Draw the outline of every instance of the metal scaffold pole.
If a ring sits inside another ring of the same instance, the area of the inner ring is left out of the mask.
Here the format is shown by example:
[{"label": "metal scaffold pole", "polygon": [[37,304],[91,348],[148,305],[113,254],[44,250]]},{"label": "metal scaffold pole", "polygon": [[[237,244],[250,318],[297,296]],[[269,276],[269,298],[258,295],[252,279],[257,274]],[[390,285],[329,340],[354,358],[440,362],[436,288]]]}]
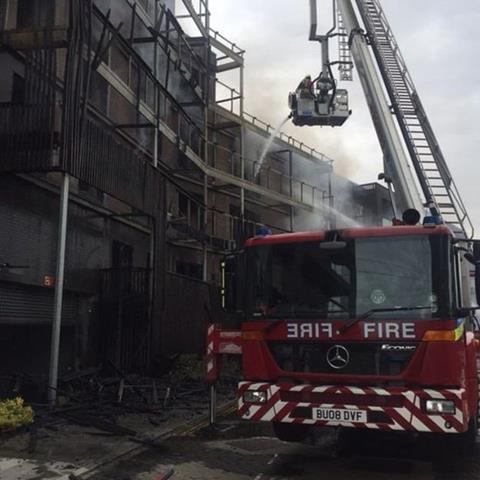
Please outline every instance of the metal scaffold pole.
[{"label": "metal scaffold pole", "polygon": [[[205,237],[207,237],[208,227],[208,177],[206,173],[204,176],[204,202],[205,206],[204,215],[204,224],[203,228],[204,228]],[[203,248],[203,281],[206,282],[208,281],[208,243],[205,238]]]},{"label": "metal scaffold pole", "polygon": [[[240,112],[239,112],[241,123],[241,144],[240,148],[241,162],[241,177],[242,181],[245,181],[245,134],[244,111],[244,66],[242,61],[242,65],[240,67]],[[242,222],[244,222],[245,206],[245,189],[241,187],[241,216]],[[242,234],[244,231],[244,226],[242,223]]]},{"label": "metal scaffold pole", "polygon": [[[205,84],[205,127],[204,131],[205,139],[204,163],[208,166],[209,162],[209,131],[208,127],[209,115],[210,89],[210,23],[209,1],[205,0],[205,29],[206,33],[205,44],[205,67],[206,71],[205,76],[206,79]],[[204,190],[203,194],[205,207],[204,212],[203,224],[205,237],[207,236],[208,226],[208,185],[209,179],[206,172],[204,175]],[[203,248],[203,281],[208,282],[208,243],[205,238]]]},{"label": "metal scaffold pole", "polygon": [[209,421],[210,425],[214,425],[216,422],[217,413],[216,396],[216,383],[212,383],[210,386],[210,394],[209,415]]},{"label": "metal scaffold pole", "polygon": [[[159,109],[159,98],[158,85],[155,85],[154,90],[155,119],[154,138],[153,167],[158,168],[158,151],[159,129],[160,125],[159,118],[160,114]],[[156,82],[158,80],[158,44],[157,31],[154,34],[154,59],[153,74]],[[158,17],[159,13],[158,10],[158,0],[155,3],[155,11],[154,15],[155,21],[155,27],[157,27]]]},{"label": "metal scaffold pole", "polygon": [[57,397],[58,369],[59,365],[59,353],[63,300],[64,280],[66,241],[68,212],[69,190],[70,179],[68,174],[64,172],[61,190],[59,220],[56,275],[54,301],[54,312],[52,325],[50,359],[48,393],[48,401],[51,406],[55,405]]},{"label": "metal scaffold pole", "polygon": [[[206,88],[205,129],[206,140],[205,145],[205,161],[208,165],[209,160],[208,157],[208,129],[210,94],[210,20],[209,1],[205,0],[205,18],[206,40]],[[216,423],[216,383],[211,383],[209,390],[209,422],[211,426]],[[205,213],[205,228],[207,231],[208,225],[208,219],[207,215],[208,207],[208,176],[205,174],[204,181],[204,191]],[[208,281],[207,274],[208,254],[207,245],[205,243],[204,254],[204,281]],[[215,153],[215,146],[212,151]]]}]

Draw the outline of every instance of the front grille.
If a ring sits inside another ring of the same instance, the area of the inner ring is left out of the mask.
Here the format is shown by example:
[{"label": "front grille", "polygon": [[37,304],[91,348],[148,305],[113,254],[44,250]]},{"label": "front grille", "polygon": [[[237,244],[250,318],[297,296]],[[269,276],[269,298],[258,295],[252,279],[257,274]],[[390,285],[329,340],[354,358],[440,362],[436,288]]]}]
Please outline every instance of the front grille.
[{"label": "front grille", "polygon": [[405,406],[405,397],[401,395],[379,395],[374,393],[370,394],[359,394],[343,392],[330,393],[322,392],[314,392],[307,389],[303,389],[298,391],[288,390],[280,390],[280,400],[283,401],[299,403],[328,404],[332,404],[355,405],[359,407],[368,407],[399,408]]},{"label": "front grille", "polygon": [[[330,343],[298,342],[282,342],[272,341],[267,343],[270,351],[279,368],[288,372],[316,373],[360,375],[377,375],[392,376],[399,375],[404,371],[416,350],[402,351],[382,350],[383,342],[363,342],[338,344]],[[348,364],[339,369],[332,368],[327,361],[327,354],[330,348],[336,345],[340,345],[347,349],[350,358]],[[418,346],[412,343],[408,346]]]}]

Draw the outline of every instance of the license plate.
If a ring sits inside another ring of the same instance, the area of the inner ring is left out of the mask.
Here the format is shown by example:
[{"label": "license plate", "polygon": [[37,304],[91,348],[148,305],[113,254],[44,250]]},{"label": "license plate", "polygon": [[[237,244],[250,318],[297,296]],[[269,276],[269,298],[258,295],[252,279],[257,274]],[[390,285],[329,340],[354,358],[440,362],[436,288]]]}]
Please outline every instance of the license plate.
[{"label": "license plate", "polygon": [[364,410],[348,409],[320,408],[313,408],[313,420],[330,421],[340,422],[361,423],[367,423],[367,411]]}]

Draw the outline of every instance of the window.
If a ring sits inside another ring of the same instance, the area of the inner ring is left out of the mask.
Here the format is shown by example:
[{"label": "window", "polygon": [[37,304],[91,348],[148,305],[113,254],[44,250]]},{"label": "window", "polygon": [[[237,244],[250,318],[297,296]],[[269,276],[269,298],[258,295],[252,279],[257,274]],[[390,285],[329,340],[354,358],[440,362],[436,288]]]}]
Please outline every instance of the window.
[{"label": "window", "polygon": [[129,76],[129,57],[120,44],[116,39],[112,43],[110,50],[110,66],[113,72],[126,84],[128,84]]},{"label": "window", "polygon": [[[201,230],[204,218],[202,209],[199,204],[189,198],[185,194],[178,192],[178,209],[179,215],[187,219],[187,224],[191,227],[196,230]],[[200,203],[200,196],[194,195],[198,197]]]},{"label": "window", "polygon": [[200,264],[188,262],[177,260],[176,263],[176,273],[194,278],[201,280],[203,279],[203,266]]},{"label": "window", "polygon": [[17,7],[17,28],[43,27],[53,25],[55,13],[55,0],[18,0]]},{"label": "window", "polygon": [[154,0],[138,0],[138,2],[147,13],[150,14],[154,13],[155,10],[154,5]]},{"label": "window", "polygon": [[133,92],[134,92],[136,96],[139,90],[139,70],[138,66],[134,60],[130,64],[130,74],[129,85]]},{"label": "window", "polygon": [[94,71],[91,76],[90,90],[89,95],[91,103],[103,113],[106,114],[107,112],[108,100],[108,96],[109,86],[107,82],[98,72]]},{"label": "window", "polygon": [[113,88],[110,88],[109,103],[109,114],[113,122],[120,125],[131,124],[136,123],[137,113],[135,107],[124,97]]},{"label": "window", "polygon": [[21,76],[16,73],[13,73],[12,91],[11,98],[11,102],[15,104],[25,104],[25,79]]},{"label": "window", "polygon": [[188,217],[188,203],[189,201],[186,195],[179,193],[178,196],[178,211],[180,216],[184,217]]}]

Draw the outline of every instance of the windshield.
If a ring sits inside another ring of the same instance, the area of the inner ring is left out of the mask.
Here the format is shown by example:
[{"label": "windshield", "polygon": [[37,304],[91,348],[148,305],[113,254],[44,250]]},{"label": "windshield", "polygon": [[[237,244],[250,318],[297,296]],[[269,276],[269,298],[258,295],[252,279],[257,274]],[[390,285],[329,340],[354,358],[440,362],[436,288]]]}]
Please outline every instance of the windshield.
[{"label": "windshield", "polygon": [[[448,237],[437,235],[366,238],[348,240],[335,249],[321,248],[321,242],[310,242],[259,246],[249,248],[247,252],[247,303],[249,316],[260,318],[320,318],[343,319],[354,318],[371,310],[393,310],[389,312],[376,313],[376,317],[417,318],[435,318],[445,315],[449,308],[449,272]],[[407,309],[426,307],[416,310]]]}]

